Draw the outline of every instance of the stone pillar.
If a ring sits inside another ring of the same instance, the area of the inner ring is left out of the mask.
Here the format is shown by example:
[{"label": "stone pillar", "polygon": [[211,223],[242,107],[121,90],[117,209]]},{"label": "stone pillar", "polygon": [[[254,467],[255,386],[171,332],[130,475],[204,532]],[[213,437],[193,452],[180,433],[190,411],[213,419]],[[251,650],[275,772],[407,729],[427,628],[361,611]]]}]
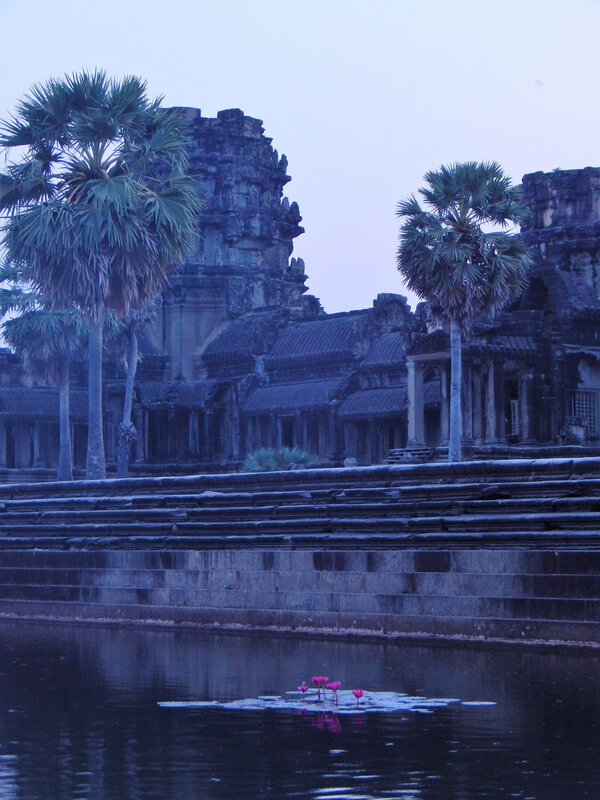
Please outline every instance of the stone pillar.
[{"label": "stone pillar", "polygon": [[143,420],[144,424],[143,431],[144,454],[147,461],[150,457],[149,432],[149,411],[144,409],[143,414]]},{"label": "stone pillar", "polygon": [[133,407],[133,423],[136,429],[137,434],[134,445],[133,457],[135,463],[142,463],[144,460],[144,448],[145,436],[144,423],[146,416],[141,406],[137,402]]},{"label": "stone pillar", "polygon": [[440,446],[447,447],[449,443],[449,392],[448,369],[448,364],[444,362],[439,366],[440,374]]},{"label": "stone pillar", "polygon": [[413,361],[415,359],[407,358],[408,382],[408,446],[422,446],[425,444],[424,439],[424,408],[423,385],[423,368],[421,363]]},{"label": "stone pillar", "polygon": [[496,408],[495,385],[495,379],[494,362],[491,358],[487,363],[488,367],[486,391],[486,406],[485,410],[486,416],[486,443],[496,443]]},{"label": "stone pillar", "polygon": [[520,443],[528,443],[533,441],[531,430],[530,418],[531,398],[532,375],[525,369],[519,373],[518,393],[519,395],[519,405]]},{"label": "stone pillar", "polygon": [[473,370],[472,391],[473,389],[473,433],[475,444],[479,445],[482,443],[483,431],[482,406],[482,384],[481,367],[479,366]]},{"label": "stone pillar", "polygon": [[202,453],[203,459],[207,462],[211,460],[210,444],[211,440],[212,414],[212,409],[208,408],[205,408],[204,413],[204,433],[202,447]]},{"label": "stone pillar", "polygon": [[463,442],[466,444],[472,444],[473,440],[473,408],[472,377],[472,364],[463,361],[462,369],[463,373],[462,398],[463,420]]},{"label": "stone pillar", "polygon": [[282,422],[282,417],[278,416],[276,419],[276,440],[275,447],[280,449],[283,445]]},{"label": "stone pillar", "polygon": [[176,462],[178,458],[177,447],[176,411],[174,406],[169,406],[168,410],[167,433],[167,460],[170,462]]},{"label": "stone pillar", "polygon": [[369,417],[368,424],[368,464],[371,464],[375,463],[376,455],[375,424],[373,418]]},{"label": "stone pillar", "polygon": [[504,394],[503,381],[504,379],[502,362],[496,361],[492,358],[489,358],[488,365],[487,397],[486,420],[486,443],[491,444],[504,443]]},{"label": "stone pillar", "polygon": [[303,424],[303,415],[301,412],[297,412],[295,416],[295,427],[296,443],[298,447],[305,449],[305,444]]},{"label": "stone pillar", "polygon": [[277,449],[280,445],[280,422],[277,417],[273,410],[270,415],[270,420],[271,430],[270,428],[271,446]]},{"label": "stone pillar", "polygon": [[238,406],[234,399],[233,405],[231,411],[231,425],[233,442],[232,443],[232,454],[233,460],[237,461],[240,459],[241,449],[241,439],[242,437],[241,422],[242,415],[240,414]]},{"label": "stone pillar", "polygon": [[0,467],[6,467],[6,453],[7,455],[6,436],[7,432],[6,429],[6,424],[4,420],[0,420]]},{"label": "stone pillar", "polygon": [[38,419],[33,426],[33,467],[43,467],[42,429],[42,424]]},{"label": "stone pillar", "polygon": [[330,459],[333,466],[337,465],[341,460],[341,446],[343,439],[343,431],[337,417],[337,413],[338,401],[334,400],[329,409],[329,433]]}]

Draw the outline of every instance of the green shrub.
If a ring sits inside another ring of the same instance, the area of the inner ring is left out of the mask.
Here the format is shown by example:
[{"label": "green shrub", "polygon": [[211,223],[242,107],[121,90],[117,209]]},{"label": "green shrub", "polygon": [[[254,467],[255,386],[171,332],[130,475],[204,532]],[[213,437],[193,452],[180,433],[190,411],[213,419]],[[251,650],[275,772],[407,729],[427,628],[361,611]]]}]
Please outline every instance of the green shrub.
[{"label": "green shrub", "polygon": [[259,472],[282,471],[307,468],[318,465],[318,459],[298,447],[290,448],[285,446],[277,449],[264,447],[256,449],[247,455],[240,468],[240,472]]}]

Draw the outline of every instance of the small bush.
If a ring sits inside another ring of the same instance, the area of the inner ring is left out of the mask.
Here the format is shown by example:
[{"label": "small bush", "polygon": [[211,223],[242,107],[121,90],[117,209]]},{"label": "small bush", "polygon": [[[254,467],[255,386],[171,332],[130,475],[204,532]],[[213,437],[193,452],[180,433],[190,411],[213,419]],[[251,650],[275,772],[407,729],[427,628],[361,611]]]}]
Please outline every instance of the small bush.
[{"label": "small bush", "polygon": [[309,468],[318,464],[318,459],[298,447],[290,448],[285,446],[278,449],[265,447],[256,449],[247,455],[240,469],[241,472],[259,472],[282,471]]}]

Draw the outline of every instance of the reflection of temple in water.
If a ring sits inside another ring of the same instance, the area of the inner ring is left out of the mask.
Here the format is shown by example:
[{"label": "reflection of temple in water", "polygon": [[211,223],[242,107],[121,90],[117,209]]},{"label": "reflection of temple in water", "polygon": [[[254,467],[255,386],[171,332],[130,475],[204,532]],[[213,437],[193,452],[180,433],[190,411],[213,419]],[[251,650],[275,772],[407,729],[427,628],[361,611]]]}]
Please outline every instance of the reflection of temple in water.
[{"label": "reflection of temple in water", "polygon": [[[190,108],[194,139],[190,167],[206,205],[201,216],[202,239],[166,292],[158,316],[144,334],[134,402],[134,421],[139,433],[134,455],[137,471],[160,471],[164,465],[192,470],[234,469],[246,453],[259,446],[298,445],[334,465],[354,457],[360,465],[384,462],[391,448],[445,447],[449,432],[449,341],[444,331],[428,331],[420,309],[414,315],[400,295],[379,295],[371,308],[327,316],[316,298],[306,294],[304,261],[291,257],[294,238],[301,234],[299,207],[282,195],[287,181],[287,159],[274,151],[259,121],[230,109],[209,120]],[[529,286],[518,302],[493,321],[480,320],[463,349],[463,427],[465,444],[482,449],[573,444],[594,446],[598,438],[598,398],[600,383],[600,168],[525,175],[523,184],[531,215],[524,233],[536,258]],[[36,385],[7,350],[0,353],[0,468],[55,467],[58,449],[58,396],[52,387]],[[122,369],[109,362],[104,370],[107,461],[116,460],[116,439],[123,388]],[[71,407],[75,463],[84,464],[87,408],[84,365],[75,366]]]}]

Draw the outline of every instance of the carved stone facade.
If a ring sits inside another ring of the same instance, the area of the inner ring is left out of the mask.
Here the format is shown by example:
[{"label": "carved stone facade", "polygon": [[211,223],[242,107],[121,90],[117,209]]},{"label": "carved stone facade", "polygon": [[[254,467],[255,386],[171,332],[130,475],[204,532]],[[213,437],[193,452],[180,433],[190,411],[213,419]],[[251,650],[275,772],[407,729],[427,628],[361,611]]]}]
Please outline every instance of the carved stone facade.
[{"label": "carved stone facade", "polygon": [[[259,446],[299,445],[331,465],[342,465],[347,458],[364,464],[384,462],[393,448],[445,447],[449,431],[449,346],[445,332],[427,332],[419,308],[414,315],[401,295],[379,295],[371,308],[328,316],[316,298],[306,293],[304,262],[292,257],[294,239],[303,232],[298,206],[282,195],[288,180],[286,158],[276,153],[260,122],[235,109],[220,112],[216,119],[204,118],[197,109],[186,109],[194,133],[189,165],[204,203],[201,219],[202,237],[164,295],[158,316],[142,337],[133,419],[139,432],[132,467],[140,473],[236,469],[246,453]],[[523,232],[535,256],[529,287],[518,302],[495,320],[480,320],[463,350],[465,444],[482,453],[515,447],[536,448],[569,444],[596,446],[600,429],[600,168],[525,175],[522,183],[531,215]],[[56,391],[46,386],[35,386],[12,355],[5,351],[0,358],[0,468],[53,467],[57,449]],[[107,364],[105,394],[107,459],[114,462],[124,379],[117,364]],[[76,463],[83,464],[85,444],[85,369],[75,368],[72,404]]]}]

